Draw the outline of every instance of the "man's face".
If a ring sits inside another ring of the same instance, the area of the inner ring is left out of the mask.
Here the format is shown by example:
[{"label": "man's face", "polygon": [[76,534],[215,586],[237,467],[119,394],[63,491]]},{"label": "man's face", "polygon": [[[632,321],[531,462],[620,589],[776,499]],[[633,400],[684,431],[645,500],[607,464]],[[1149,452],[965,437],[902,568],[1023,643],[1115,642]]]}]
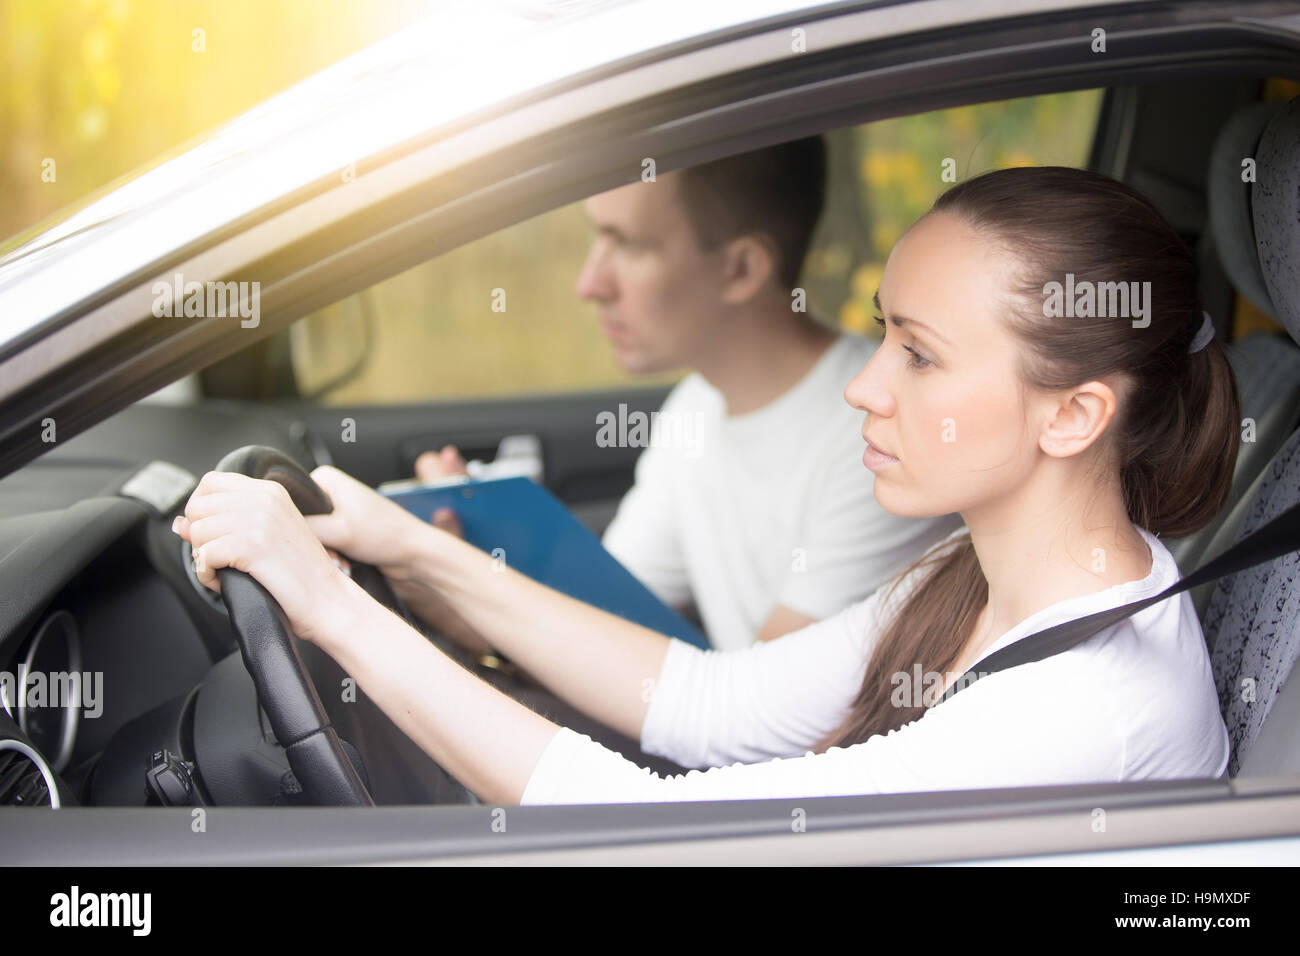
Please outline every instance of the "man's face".
[{"label": "man's face", "polygon": [[577,296],[597,303],[601,329],[610,342],[617,363],[628,373],[647,374],[693,366],[714,333],[723,304],[721,254],[702,251],[680,202],[678,174],[669,172],[653,182],[638,182],[588,198],[584,208],[597,235],[576,283]]}]

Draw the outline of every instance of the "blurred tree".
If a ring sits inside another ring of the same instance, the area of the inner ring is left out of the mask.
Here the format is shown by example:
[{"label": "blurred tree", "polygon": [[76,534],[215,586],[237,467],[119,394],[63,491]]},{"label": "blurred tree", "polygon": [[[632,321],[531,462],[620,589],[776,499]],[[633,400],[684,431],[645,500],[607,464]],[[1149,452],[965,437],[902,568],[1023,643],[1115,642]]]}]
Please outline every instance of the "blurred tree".
[{"label": "blurred tree", "polygon": [[0,241],[28,227],[327,66],[437,9],[438,0],[278,0],[270,4],[254,0],[0,0]]}]

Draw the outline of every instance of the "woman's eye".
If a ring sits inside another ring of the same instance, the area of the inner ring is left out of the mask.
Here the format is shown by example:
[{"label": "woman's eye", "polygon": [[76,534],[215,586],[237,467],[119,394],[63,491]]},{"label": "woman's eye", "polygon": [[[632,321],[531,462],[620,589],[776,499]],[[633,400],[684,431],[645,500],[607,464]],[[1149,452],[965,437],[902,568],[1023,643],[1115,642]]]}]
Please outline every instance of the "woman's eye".
[{"label": "woman's eye", "polygon": [[910,356],[908,363],[908,368],[921,369],[930,367],[933,363],[923,357],[911,347],[903,346]]},{"label": "woman's eye", "polygon": [[[908,346],[901,346],[909,355],[907,367],[915,369],[924,369],[930,367],[935,364],[922,356],[912,348]],[[882,330],[886,329],[886,320],[881,316],[874,316],[875,322],[880,326]]]}]

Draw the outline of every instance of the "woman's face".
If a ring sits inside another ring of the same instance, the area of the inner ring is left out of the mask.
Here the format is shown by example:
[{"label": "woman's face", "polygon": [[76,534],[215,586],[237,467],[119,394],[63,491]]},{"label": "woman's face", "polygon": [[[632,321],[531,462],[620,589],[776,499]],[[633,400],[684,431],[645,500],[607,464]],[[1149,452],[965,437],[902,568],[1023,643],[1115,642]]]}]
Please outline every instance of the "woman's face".
[{"label": "woman's face", "polygon": [[1033,417],[1036,410],[1024,406],[1030,391],[1020,385],[1016,364],[1021,347],[1001,321],[1012,263],[1003,252],[949,213],[930,213],[915,224],[895,246],[884,271],[877,299],[885,324],[884,342],[844,391],[847,402],[866,413],[862,436],[869,442],[863,461],[875,474],[874,495],[883,508],[897,515],[930,516],[961,512],[1011,499],[1016,488],[1026,481],[1037,459]]}]

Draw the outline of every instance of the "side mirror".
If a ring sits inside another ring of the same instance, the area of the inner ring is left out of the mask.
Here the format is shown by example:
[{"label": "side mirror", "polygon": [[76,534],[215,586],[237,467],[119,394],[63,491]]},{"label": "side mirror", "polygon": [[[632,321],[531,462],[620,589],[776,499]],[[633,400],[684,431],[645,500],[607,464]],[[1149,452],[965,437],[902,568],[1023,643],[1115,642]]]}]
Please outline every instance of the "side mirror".
[{"label": "side mirror", "polygon": [[354,380],[366,367],[370,359],[376,335],[372,300],[369,291],[363,291],[331,305],[294,323],[289,330],[291,361],[300,396],[307,401],[318,401],[331,392]]}]

